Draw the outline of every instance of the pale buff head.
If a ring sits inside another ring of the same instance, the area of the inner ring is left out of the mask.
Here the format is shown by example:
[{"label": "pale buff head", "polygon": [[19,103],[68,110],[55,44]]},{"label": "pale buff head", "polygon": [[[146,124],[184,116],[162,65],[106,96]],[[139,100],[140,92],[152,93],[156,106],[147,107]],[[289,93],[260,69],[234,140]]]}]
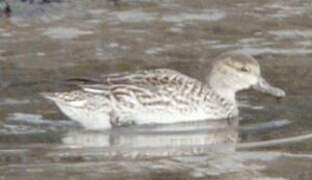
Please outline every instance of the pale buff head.
[{"label": "pale buff head", "polygon": [[222,54],[217,57],[214,62],[209,76],[208,78],[208,82],[211,88],[215,90],[221,96],[234,101],[235,99],[235,93],[241,90],[252,88],[259,91],[272,95],[272,96],[281,97],[285,96],[285,92],[281,89],[272,86],[262,77],[259,64],[256,59],[249,55],[239,51],[231,51]]}]

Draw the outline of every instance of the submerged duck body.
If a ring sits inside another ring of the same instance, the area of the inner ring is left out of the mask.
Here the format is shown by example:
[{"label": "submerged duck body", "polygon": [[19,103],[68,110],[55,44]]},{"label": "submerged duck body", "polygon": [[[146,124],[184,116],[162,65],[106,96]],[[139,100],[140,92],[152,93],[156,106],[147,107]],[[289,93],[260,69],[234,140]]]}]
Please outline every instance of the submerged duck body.
[{"label": "submerged duck body", "polygon": [[81,89],[68,92],[42,93],[45,97],[54,101],[61,110],[64,113],[73,120],[80,122],[85,128],[92,129],[101,129],[130,124],[170,123],[191,121],[213,119],[221,119],[234,117],[238,115],[238,111],[235,98],[235,92],[252,87],[263,92],[276,96],[285,96],[284,90],[279,89],[271,86],[261,77],[259,65],[253,57],[237,51],[225,53],[216,58],[212,66],[211,71],[207,76],[206,81],[202,82],[193,78],[173,70],[167,69],[160,69],[140,71],[129,73],[109,74],[102,77],[97,80],[90,81],[91,83],[80,85]]}]

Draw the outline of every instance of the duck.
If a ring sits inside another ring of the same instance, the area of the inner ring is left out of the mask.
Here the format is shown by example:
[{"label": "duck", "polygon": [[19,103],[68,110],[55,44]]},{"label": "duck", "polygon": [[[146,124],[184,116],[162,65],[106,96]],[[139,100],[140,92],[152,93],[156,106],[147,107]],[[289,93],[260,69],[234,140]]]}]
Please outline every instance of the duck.
[{"label": "duck", "polygon": [[2,14],[3,16],[7,17],[10,17],[12,12],[10,5],[5,1],[7,0],[0,0],[0,18]]},{"label": "duck", "polygon": [[237,92],[246,89],[252,89],[280,98],[286,95],[285,91],[272,85],[262,77],[260,70],[260,66],[256,59],[250,55],[241,51],[236,50],[222,53],[214,59],[210,69],[203,81],[198,80],[175,70],[163,68],[159,69],[143,70],[132,72],[126,72],[107,74],[91,80],[87,83],[78,83],[79,89],[65,92],[43,92],[42,96],[54,102],[64,114],[74,121],[79,122],[85,129],[108,129],[122,126],[148,124],[161,124],[191,122],[193,121],[226,119],[238,117],[239,113],[236,97]]}]

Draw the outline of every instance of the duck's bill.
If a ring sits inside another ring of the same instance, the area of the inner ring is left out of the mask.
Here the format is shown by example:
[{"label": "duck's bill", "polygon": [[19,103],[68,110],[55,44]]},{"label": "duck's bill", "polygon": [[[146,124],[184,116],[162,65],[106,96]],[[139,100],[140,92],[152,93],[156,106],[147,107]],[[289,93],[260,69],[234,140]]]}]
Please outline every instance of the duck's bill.
[{"label": "duck's bill", "polygon": [[256,85],[252,86],[252,88],[263,93],[271,95],[277,97],[285,97],[286,95],[285,91],[281,89],[270,85],[266,80],[261,77]]}]

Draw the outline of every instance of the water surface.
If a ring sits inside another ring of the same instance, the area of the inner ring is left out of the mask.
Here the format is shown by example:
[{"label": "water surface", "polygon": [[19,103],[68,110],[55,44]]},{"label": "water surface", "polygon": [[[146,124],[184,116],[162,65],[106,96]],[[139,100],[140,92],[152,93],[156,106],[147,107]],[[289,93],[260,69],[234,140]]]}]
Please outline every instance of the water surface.
[{"label": "water surface", "polygon": [[[104,179],[192,179],[259,179],[263,177],[275,179],[311,179],[311,141],[259,149],[255,151],[233,151],[233,141],[228,142],[228,138],[239,131],[238,143],[266,140],[292,136],[311,132],[312,126],[311,102],[312,62],[311,2],[307,0],[278,1],[274,0],[259,0],[251,1],[237,0],[231,1],[173,0],[153,1],[141,0],[121,1],[118,7],[110,1],[95,0],[91,2],[79,0],[64,0],[63,3],[35,4],[22,3],[16,0],[12,2],[13,16],[9,19],[0,19],[0,52],[2,88],[0,94],[0,179]],[[241,116],[240,127],[249,127],[274,121],[289,122],[279,127],[254,131],[233,130],[231,124],[225,121],[216,123],[223,129],[217,132],[210,129],[211,123],[179,125],[152,128],[148,127],[112,130],[108,132],[91,132],[85,131],[60,113],[54,104],[38,96],[43,91],[69,90],[73,88],[60,82],[64,79],[78,77],[95,77],[105,73],[163,67],[172,68],[202,80],[212,58],[224,51],[240,49],[255,56],[261,65],[263,76],[273,84],[284,89],[288,96],[281,101],[253,92],[242,92],[237,96],[240,103]]]}]

